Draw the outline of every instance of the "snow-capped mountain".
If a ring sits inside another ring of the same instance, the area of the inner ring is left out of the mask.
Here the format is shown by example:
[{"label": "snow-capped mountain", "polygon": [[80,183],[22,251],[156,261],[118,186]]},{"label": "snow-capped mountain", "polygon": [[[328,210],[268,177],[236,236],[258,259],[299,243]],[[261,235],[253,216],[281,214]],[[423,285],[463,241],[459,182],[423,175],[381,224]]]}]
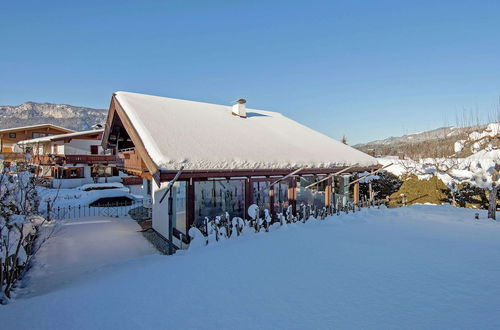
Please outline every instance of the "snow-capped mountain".
[{"label": "snow-capped mountain", "polygon": [[96,124],[102,124],[106,121],[107,110],[60,104],[27,102],[17,106],[0,106],[0,129],[39,124],[48,123],[75,130],[87,130]]}]

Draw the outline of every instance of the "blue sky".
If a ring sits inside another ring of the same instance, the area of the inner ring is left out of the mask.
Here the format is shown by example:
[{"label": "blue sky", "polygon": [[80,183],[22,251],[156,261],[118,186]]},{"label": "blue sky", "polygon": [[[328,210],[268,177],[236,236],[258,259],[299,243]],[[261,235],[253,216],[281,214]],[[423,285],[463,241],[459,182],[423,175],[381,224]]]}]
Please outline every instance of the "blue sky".
[{"label": "blue sky", "polygon": [[456,124],[456,117],[466,111],[486,120],[498,106],[500,91],[500,1],[184,1],[4,1],[0,9],[0,105],[15,105],[27,101],[63,103],[107,109],[113,91],[123,90],[223,104],[241,97],[247,98],[249,107],[277,111],[339,140],[345,134],[350,144]]}]

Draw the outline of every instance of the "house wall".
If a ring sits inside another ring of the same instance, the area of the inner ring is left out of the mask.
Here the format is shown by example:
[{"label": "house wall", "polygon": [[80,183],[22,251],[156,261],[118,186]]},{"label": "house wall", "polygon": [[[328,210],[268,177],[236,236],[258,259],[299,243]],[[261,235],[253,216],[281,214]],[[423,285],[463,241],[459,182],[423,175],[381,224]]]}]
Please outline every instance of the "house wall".
[{"label": "house wall", "polygon": [[168,238],[168,233],[169,229],[168,222],[168,202],[166,198],[161,204],[159,202],[169,182],[162,182],[160,188],[156,183],[152,182],[152,203],[153,207],[152,212],[152,225],[155,230],[166,238]]},{"label": "house wall", "polygon": [[143,186],[144,185],[127,185],[126,188],[127,186],[130,190],[130,193],[136,195],[144,196],[145,198],[149,196],[147,196],[146,197],[145,192]]},{"label": "house wall", "polygon": [[102,153],[102,147],[100,146],[100,142],[99,140],[79,139],[72,139],[69,143],[65,143],[64,146],[64,152],[60,154],[71,155],[75,155],[90,154],[90,146],[95,145],[99,145],[99,153]]},{"label": "house wall", "polygon": [[84,184],[85,184],[93,183],[93,180],[89,178],[78,178],[76,179],[52,179],[52,186],[53,188],[70,189],[78,187]]},{"label": "house wall", "polygon": [[[20,141],[34,138],[33,134],[36,133],[41,134],[54,135],[67,133],[68,131],[55,128],[48,126],[42,126],[35,128],[31,128],[20,130],[14,129],[0,133],[0,147],[5,150],[0,150],[0,152],[10,152],[14,144]],[[15,133],[15,137],[13,138],[10,137],[9,133]]]},{"label": "house wall", "polygon": [[81,167],[85,170],[83,170],[84,178],[59,179],[53,178],[52,181],[52,187],[54,188],[69,189],[78,187],[84,184],[93,183],[93,181],[90,174],[91,174],[90,167],[87,165],[81,165],[79,166],[71,166],[74,167]]},{"label": "house wall", "polygon": [[64,144],[54,144],[55,148],[53,146],[53,151],[52,153],[59,155],[65,154],[64,153]]},{"label": "house wall", "polygon": [[[152,196],[152,225],[153,229],[166,238],[168,238],[169,232],[168,203],[168,196],[164,199],[162,203],[159,202],[165,191],[168,184],[168,182],[162,182],[159,188],[156,183],[153,182],[152,187],[153,191]],[[182,231],[184,231],[186,226],[185,216],[180,215],[176,216],[176,197],[177,187],[174,186],[172,191],[173,199],[173,216],[172,223],[174,224],[174,228],[178,228]],[[176,246],[185,248],[185,245],[175,237],[173,237],[173,242]],[[175,223],[181,221],[184,223]]]}]

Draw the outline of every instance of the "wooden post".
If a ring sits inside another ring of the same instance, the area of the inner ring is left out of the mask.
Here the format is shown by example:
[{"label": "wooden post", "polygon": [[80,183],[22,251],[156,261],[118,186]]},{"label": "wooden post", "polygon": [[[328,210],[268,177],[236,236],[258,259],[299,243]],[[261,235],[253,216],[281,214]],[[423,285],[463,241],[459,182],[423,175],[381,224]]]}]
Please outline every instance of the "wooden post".
[{"label": "wooden post", "polygon": [[288,194],[289,199],[289,203],[292,207],[292,215],[295,216],[296,216],[296,211],[297,191],[297,181],[296,177],[292,177],[290,183]]},{"label": "wooden post", "polygon": [[359,182],[356,182],[354,185],[353,196],[354,194],[353,198],[354,200],[354,204],[358,205],[359,203]]},{"label": "wooden post", "polygon": [[187,180],[187,198],[186,209],[187,216],[186,231],[186,235],[189,231],[189,228],[194,224],[196,216],[195,213],[195,184],[193,180],[189,180],[188,182]]},{"label": "wooden post", "polygon": [[245,181],[245,204],[244,215],[246,219],[250,219],[249,215],[248,214],[248,209],[249,207],[252,203],[252,183],[249,177]]},{"label": "wooden post", "polygon": [[271,219],[274,219],[275,217],[275,198],[274,189],[274,185],[270,185],[269,188],[270,206],[270,210]]},{"label": "wooden post", "polygon": [[325,190],[325,206],[328,210],[331,206],[332,202],[332,179],[331,177],[328,181],[327,179],[327,184]]}]

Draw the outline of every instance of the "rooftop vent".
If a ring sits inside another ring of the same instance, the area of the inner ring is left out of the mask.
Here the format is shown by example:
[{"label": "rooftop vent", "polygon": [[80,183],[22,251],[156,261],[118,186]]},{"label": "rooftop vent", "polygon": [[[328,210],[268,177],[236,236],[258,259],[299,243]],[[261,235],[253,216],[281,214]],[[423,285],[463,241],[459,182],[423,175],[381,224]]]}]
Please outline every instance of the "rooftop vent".
[{"label": "rooftop vent", "polygon": [[235,101],[237,103],[232,106],[232,114],[243,118],[246,118],[246,104],[245,106],[246,100],[244,99],[239,99]]}]

